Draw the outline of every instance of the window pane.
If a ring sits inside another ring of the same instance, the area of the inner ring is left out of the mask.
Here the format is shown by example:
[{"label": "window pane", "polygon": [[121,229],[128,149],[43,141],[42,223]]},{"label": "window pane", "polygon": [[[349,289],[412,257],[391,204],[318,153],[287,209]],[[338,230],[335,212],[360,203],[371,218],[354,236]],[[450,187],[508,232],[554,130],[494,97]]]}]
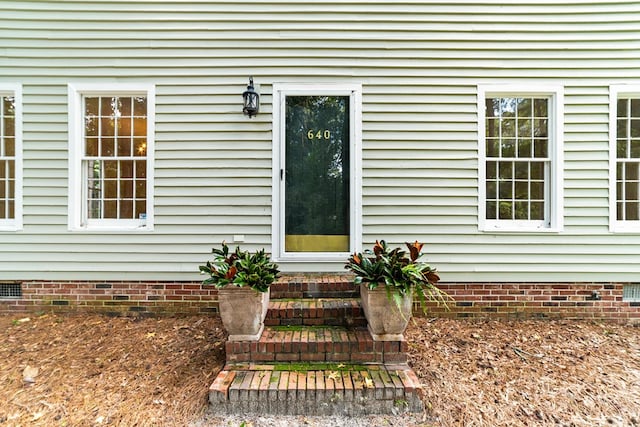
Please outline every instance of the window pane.
[{"label": "window pane", "polygon": [[531,210],[530,219],[533,220],[543,220],[544,218],[544,203],[542,202],[531,202]]},{"label": "window pane", "polygon": [[119,117],[121,118],[117,118],[117,132],[118,136],[131,136],[132,134],[132,119],[128,117]]},{"label": "window pane", "polygon": [[538,99],[534,99],[534,116],[537,117],[541,117],[545,118],[548,117],[548,100],[539,98]]},{"label": "window pane", "polygon": [[627,99],[618,99],[617,104],[617,117],[627,118],[628,114],[628,108],[629,100]]},{"label": "window pane", "polygon": [[617,202],[617,220],[619,220],[621,221],[625,219],[624,216],[624,203],[622,202]]},{"label": "window pane", "polygon": [[517,157],[526,158],[528,158],[532,157],[532,139],[530,138],[519,138],[518,141],[518,147]]},{"label": "window pane", "polygon": [[619,159],[628,157],[627,156],[627,140],[625,139],[618,139],[616,143],[616,154]]},{"label": "window pane", "polygon": [[4,127],[3,131],[4,131],[3,135],[6,136],[15,136],[15,118],[12,116],[5,116],[4,119]]},{"label": "window pane", "polygon": [[513,192],[512,181],[499,181],[499,198],[502,199],[512,199],[513,197]]},{"label": "window pane", "polygon": [[631,99],[630,103],[631,105],[631,110],[630,117],[635,118],[640,118],[640,98],[634,98],[636,99]]},{"label": "window pane", "polygon": [[132,98],[130,97],[120,97],[119,100],[119,109],[121,117],[128,117],[132,115]]},{"label": "window pane", "polygon": [[146,197],[146,181],[135,180],[137,181],[135,183],[136,187],[135,198],[138,199],[145,199]]},{"label": "window pane", "polygon": [[518,137],[520,138],[524,138],[533,136],[532,125],[532,120],[530,119],[518,119],[517,123],[518,125]]},{"label": "window pane", "polygon": [[618,119],[617,122],[617,126],[616,130],[617,134],[616,133],[617,138],[627,138],[627,125],[628,123],[627,119]]},{"label": "window pane", "polygon": [[508,220],[513,219],[512,210],[512,202],[508,202],[502,201],[499,204],[499,219],[503,219]]},{"label": "window pane", "polygon": [[105,178],[110,179],[116,179],[118,176],[118,168],[117,161],[105,161],[103,162],[104,166],[104,169],[103,174]]},{"label": "window pane", "polygon": [[486,141],[486,156],[489,157],[498,157],[499,155],[499,140],[497,139],[487,138]]},{"label": "window pane", "polygon": [[146,97],[137,97],[133,98],[133,105],[134,109],[133,110],[134,116],[146,116],[147,112],[147,102]]},{"label": "window pane", "polygon": [[497,219],[497,203],[494,201],[487,201],[486,204],[486,215],[487,219]]},{"label": "window pane", "polygon": [[118,184],[117,180],[109,179],[104,181],[104,198],[109,199],[116,199],[118,195]]},{"label": "window pane", "polygon": [[117,217],[117,201],[113,200],[105,200],[103,204],[104,206],[104,212],[103,219],[116,219]]},{"label": "window pane", "polygon": [[548,121],[545,119],[535,119],[534,122],[534,136],[537,137],[548,137]]},{"label": "window pane", "polygon": [[117,156],[122,157],[127,157],[131,156],[131,146],[132,142],[130,137],[118,137],[117,140]]},{"label": "window pane", "polygon": [[99,115],[103,117],[114,117],[115,115],[114,109],[116,101],[116,97],[100,97],[100,110]]},{"label": "window pane", "polygon": [[516,120],[514,119],[503,119],[501,122],[501,136],[504,138],[512,138],[516,136]]},{"label": "window pane", "polygon": [[84,98],[85,102],[85,116],[98,116],[99,114],[99,98],[97,97],[86,97]]},{"label": "window pane", "polygon": [[638,220],[640,219],[639,214],[640,204],[637,202],[627,202],[625,211],[626,220]]},{"label": "window pane", "polygon": [[516,181],[515,184],[515,199],[522,200],[528,200],[529,198],[529,183],[526,181]]},{"label": "window pane", "polygon": [[133,135],[135,136],[142,137],[146,137],[147,135],[147,119],[145,118],[139,118],[137,117],[132,120],[134,120],[133,127]]},{"label": "window pane", "polygon": [[11,157],[15,156],[15,138],[11,137],[7,137],[9,138],[4,138],[4,145],[5,153],[4,151],[5,156]]},{"label": "window pane", "polygon": [[5,219],[10,218],[8,214],[7,209],[8,204],[5,200],[1,199],[0,200],[0,219]]},{"label": "window pane", "polygon": [[515,139],[502,139],[501,148],[501,157],[506,158],[511,158],[515,157]]},{"label": "window pane", "polygon": [[87,156],[94,157],[98,156],[98,138],[86,138],[85,155]]},{"label": "window pane", "polygon": [[486,186],[486,195],[487,199],[496,199],[497,197],[497,185],[496,181],[487,181]]},{"label": "window pane", "polygon": [[105,136],[114,136],[115,134],[115,124],[114,120],[116,120],[112,117],[102,117],[100,121],[100,127],[99,131],[100,135]]},{"label": "window pane", "polygon": [[517,115],[520,117],[528,117],[532,116],[532,108],[533,104],[531,98],[521,98],[517,100]]},{"label": "window pane", "polygon": [[514,219],[519,220],[525,220],[529,219],[529,205],[528,201],[516,201],[514,204]]},{"label": "window pane", "polygon": [[102,137],[100,143],[101,141],[101,156],[109,157],[113,157],[115,154],[114,150],[115,138],[109,137]]},{"label": "window pane", "polygon": [[500,135],[500,123],[499,119],[487,119],[486,122],[486,137],[491,138],[499,137]]},{"label": "window pane", "polygon": [[487,98],[485,101],[485,116],[488,118],[495,117],[499,117],[500,115],[500,100],[497,98]]},{"label": "window pane", "polygon": [[497,177],[497,164],[498,162],[493,161],[489,161],[487,162],[486,171],[487,179],[496,179]]},{"label": "window pane", "polygon": [[634,119],[630,120],[630,133],[631,138],[640,138],[640,119]]},{"label": "window pane", "polygon": [[147,155],[147,142],[146,138],[134,138],[134,146],[135,144],[133,156],[137,156],[144,157]]},{"label": "window pane", "polygon": [[517,179],[521,179],[528,180],[529,176],[529,163],[527,162],[514,162],[515,174],[515,178]]},{"label": "window pane", "polygon": [[544,162],[531,162],[531,169],[530,175],[532,180],[544,180]]},{"label": "window pane", "polygon": [[3,108],[2,106],[3,112],[3,116],[14,116],[15,114],[15,97],[11,96],[3,96],[2,98]]},{"label": "window pane", "polygon": [[630,157],[633,158],[640,158],[640,139],[635,139],[630,141]]},{"label": "window pane", "polygon": [[146,178],[146,161],[141,161],[139,160],[135,162],[135,169],[136,175],[135,173],[136,178]]},{"label": "window pane", "polygon": [[516,98],[501,98],[501,116],[504,118],[512,118],[516,116],[517,102]]},{"label": "window pane", "polygon": [[544,183],[535,181],[530,183],[530,192],[531,190],[530,196],[531,200],[543,200],[544,198]]},{"label": "window pane", "polygon": [[146,203],[144,200],[140,201],[139,200],[135,202],[135,218],[140,219],[145,219],[146,217]]},{"label": "window pane", "polygon": [[119,195],[120,199],[133,199],[134,181],[131,179],[123,179],[119,181],[120,190]]},{"label": "window pane", "polygon": [[6,160],[1,160],[0,158],[0,180],[4,180],[7,176],[8,168],[7,163],[10,161]]},{"label": "window pane", "polygon": [[543,139],[537,138],[534,141],[534,157],[539,158],[546,158],[548,155],[547,147],[548,143],[547,139]]},{"label": "window pane", "polygon": [[121,200],[119,206],[120,204],[120,207],[119,218],[126,219],[133,219],[134,217],[133,201],[131,200]]},{"label": "window pane", "polygon": [[134,161],[120,161],[120,178],[133,178],[134,174]]},{"label": "window pane", "polygon": [[499,178],[502,179],[511,179],[513,176],[513,171],[512,162],[499,162]]}]

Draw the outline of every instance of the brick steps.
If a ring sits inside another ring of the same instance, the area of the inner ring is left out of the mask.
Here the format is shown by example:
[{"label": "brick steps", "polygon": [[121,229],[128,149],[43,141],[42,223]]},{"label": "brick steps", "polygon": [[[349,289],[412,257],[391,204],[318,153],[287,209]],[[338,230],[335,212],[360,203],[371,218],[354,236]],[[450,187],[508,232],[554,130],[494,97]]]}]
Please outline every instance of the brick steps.
[{"label": "brick steps", "polygon": [[314,326],[323,325],[334,326],[365,327],[367,323],[358,298],[323,298],[318,299],[272,300],[271,299],[265,323],[266,326],[290,326],[299,325]]},{"label": "brick steps", "polygon": [[227,362],[334,362],[357,363],[406,363],[407,359],[406,355],[407,345],[406,341],[374,341],[368,331],[364,328],[352,329],[333,327],[266,327],[259,341],[227,341],[225,346]]},{"label": "brick steps", "polygon": [[412,370],[405,365],[378,365],[356,366],[341,365],[331,366],[310,364],[296,370],[282,370],[276,365],[262,365],[228,366],[219,374],[209,391],[212,412],[219,415],[237,413],[287,415],[344,415],[353,416],[369,414],[413,412],[422,411],[422,403],[419,396],[420,387],[419,382]]},{"label": "brick steps", "polygon": [[227,365],[217,376],[209,391],[210,411],[214,414],[339,415],[393,414],[422,411],[424,407],[419,395],[422,389],[413,371],[407,364],[407,344],[404,339],[393,341],[374,341],[367,328],[367,323],[362,311],[358,288],[353,285],[351,276],[290,275],[281,278],[271,286],[271,298],[263,332],[258,341],[227,341],[225,345]]}]

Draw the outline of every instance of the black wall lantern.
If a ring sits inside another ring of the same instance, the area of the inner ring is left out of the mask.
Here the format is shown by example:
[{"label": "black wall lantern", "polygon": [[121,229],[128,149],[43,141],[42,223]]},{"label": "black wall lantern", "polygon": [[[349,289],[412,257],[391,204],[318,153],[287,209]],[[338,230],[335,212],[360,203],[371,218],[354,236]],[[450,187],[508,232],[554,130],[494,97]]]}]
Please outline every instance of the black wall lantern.
[{"label": "black wall lantern", "polygon": [[247,90],[243,92],[243,113],[251,118],[252,116],[256,116],[259,111],[259,94],[255,90],[253,84],[253,77],[250,77],[249,81],[249,85],[247,86]]}]

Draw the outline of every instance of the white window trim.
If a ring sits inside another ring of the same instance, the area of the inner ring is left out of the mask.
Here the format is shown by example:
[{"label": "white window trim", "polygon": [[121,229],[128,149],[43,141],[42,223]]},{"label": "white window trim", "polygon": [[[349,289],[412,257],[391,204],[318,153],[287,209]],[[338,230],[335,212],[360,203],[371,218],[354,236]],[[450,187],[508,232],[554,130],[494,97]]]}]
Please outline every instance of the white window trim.
[{"label": "white window trim", "polygon": [[[154,156],[155,110],[155,85],[140,83],[78,83],[68,85],[68,93],[69,111],[68,115],[69,131],[69,176],[68,227],[70,231],[94,231],[98,232],[129,231],[152,231],[154,227]],[[81,165],[83,153],[83,123],[82,96],[100,96],[122,96],[143,95],[147,97],[147,184],[146,189],[147,205],[146,220],[88,220],[84,218],[83,207],[86,202],[82,196],[82,170]]]},{"label": "white window trim", "polygon": [[0,95],[5,96],[13,96],[15,100],[15,169],[14,218],[10,219],[0,219],[0,231],[21,231],[23,228],[23,141],[22,88],[22,84],[4,83],[0,83]]},{"label": "white window trim", "polygon": [[[362,245],[362,95],[362,84],[320,84],[304,83],[300,84],[284,83],[274,83],[273,88],[273,174],[272,252],[274,260],[280,262],[297,261],[330,262],[343,261],[352,252],[360,249]],[[284,137],[285,104],[284,97],[293,95],[322,95],[351,96],[350,120],[352,125],[350,138],[352,146],[350,160],[351,176],[350,190],[352,206],[350,220],[350,252],[340,253],[325,253],[321,252],[305,253],[288,253],[284,251],[284,224],[284,197],[280,197],[284,190],[284,182],[280,177],[280,170],[284,168],[284,152],[282,148]]]},{"label": "white window trim", "polygon": [[[478,226],[480,232],[513,232],[556,233],[562,231],[564,213],[563,206],[564,190],[563,167],[564,162],[563,149],[564,121],[564,87],[560,85],[542,85],[507,84],[503,85],[478,85],[477,105],[478,113],[478,190],[479,194],[478,217]],[[486,160],[485,141],[486,133],[485,100],[488,96],[501,96],[505,97],[524,96],[543,96],[550,97],[549,114],[549,125],[551,169],[550,174],[548,208],[549,222],[541,226],[539,222],[527,221],[499,220],[486,220]]]},{"label": "white window trim", "polygon": [[623,221],[617,220],[617,196],[616,179],[617,157],[617,143],[616,139],[617,133],[617,102],[619,97],[631,96],[640,98],[640,84],[631,85],[619,84],[610,85],[609,96],[609,162],[610,166],[609,171],[609,228],[611,233],[640,233],[640,220],[627,220]]}]

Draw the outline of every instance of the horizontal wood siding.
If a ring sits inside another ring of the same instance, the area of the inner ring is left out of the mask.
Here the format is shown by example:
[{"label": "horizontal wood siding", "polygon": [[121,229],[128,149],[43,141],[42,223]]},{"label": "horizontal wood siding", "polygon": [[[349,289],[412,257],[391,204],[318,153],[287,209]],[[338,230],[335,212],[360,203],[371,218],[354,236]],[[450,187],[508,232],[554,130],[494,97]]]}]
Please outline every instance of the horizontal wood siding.
[{"label": "horizontal wood siding", "polygon": [[[243,234],[247,249],[271,248],[272,182],[272,84],[278,82],[361,83],[363,88],[363,238],[366,247],[379,237],[395,244],[417,239],[427,242],[426,250],[446,281],[637,281],[639,271],[640,235],[609,233],[608,86],[613,83],[640,83],[640,4],[636,1],[524,1],[517,4],[486,0],[436,1],[333,0],[306,2],[289,0],[217,1],[66,1],[5,1],[0,4],[0,82],[22,83],[24,107],[24,230],[0,233],[0,279],[133,280],[198,280],[197,265],[207,259],[211,246]],[[155,230],[150,233],[94,233],[67,231],[68,175],[67,84],[82,82],[138,82],[156,84],[155,195]],[[477,84],[558,84],[565,87],[564,178],[564,229],[559,233],[481,233],[478,229],[478,167]],[[241,94],[252,74],[262,96],[261,114],[250,120],[241,114]],[[282,266],[289,271],[342,270],[339,264],[290,263]]]}]

